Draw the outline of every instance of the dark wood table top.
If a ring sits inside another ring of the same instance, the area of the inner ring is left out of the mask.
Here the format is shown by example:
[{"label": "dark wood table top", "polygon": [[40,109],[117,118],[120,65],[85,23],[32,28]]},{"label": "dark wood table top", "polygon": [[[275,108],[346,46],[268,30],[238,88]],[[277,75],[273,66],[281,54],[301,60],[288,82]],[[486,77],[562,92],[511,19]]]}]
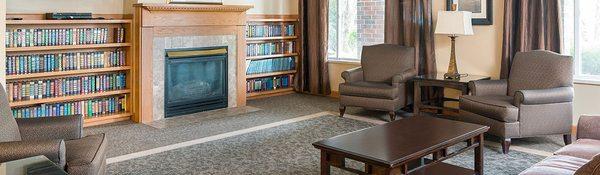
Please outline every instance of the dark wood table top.
[{"label": "dark wood table top", "polygon": [[441,74],[437,73],[439,74],[434,74],[420,75],[415,77],[414,80],[424,80],[443,81],[450,82],[467,83],[471,81],[482,80],[487,80],[492,79],[488,76],[474,75],[468,75],[455,80],[453,79],[446,79],[444,78],[444,74]]},{"label": "dark wood table top", "polygon": [[411,160],[432,151],[455,144],[484,133],[490,128],[485,126],[443,119],[431,117],[413,117],[404,119],[373,127],[341,135],[313,143],[316,148],[330,150],[341,153],[356,156],[381,165],[394,166]]}]

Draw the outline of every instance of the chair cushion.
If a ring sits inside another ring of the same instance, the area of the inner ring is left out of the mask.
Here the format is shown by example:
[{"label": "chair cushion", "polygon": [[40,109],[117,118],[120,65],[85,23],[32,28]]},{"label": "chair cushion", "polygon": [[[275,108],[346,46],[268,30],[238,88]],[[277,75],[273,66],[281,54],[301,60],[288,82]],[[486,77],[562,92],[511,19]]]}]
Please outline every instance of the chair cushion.
[{"label": "chair cushion", "polygon": [[360,81],[361,82],[341,83],[339,89],[341,95],[355,96],[372,98],[389,99],[396,99],[399,95],[399,88],[393,87],[392,85],[385,83],[380,83]]},{"label": "chair cushion", "polygon": [[555,154],[560,155],[564,155],[576,157],[585,159],[590,160],[594,157],[594,155],[600,154],[600,140],[586,139],[579,139],[573,143],[562,148],[555,152]]},{"label": "chair cushion", "polygon": [[504,122],[516,122],[518,119],[518,108],[512,104],[513,102],[513,97],[507,96],[496,95],[480,96],[473,96],[467,95],[461,97],[460,102],[460,109],[463,110],[493,119]]},{"label": "chair cushion", "polygon": [[521,90],[547,89],[561,87],[572,87],[573,81],[573,61],[572,57],[558,54],[553,52],[541,50],[535,50],[537,51],[522,52],[516,53],[513,60],[508,81],[508,96],[514,96],[515,92]]},{"label": "chair cushion", "polygon": [[106,146],[106,140],[104,134],[98,134],[84,137],[80,139],[66,141],[66,148],[67,172],[70,174],[105,174],[103,173],[97,173],[104,168],[105,164],[106,152],[105,153]]},{"label": "chair cushion", "polygon": [[575,172],[575,175],[596,175],[600,174],[600,154],[598,154],[590,161],[584,165],[579,169]]},{"label": "chair cushion", "polygon": [[559,155],[553,155],[536,164],[524,171],[519,174],[522,175],[572,175],[581,167],[588,162],[588,160],[575,157]]}]

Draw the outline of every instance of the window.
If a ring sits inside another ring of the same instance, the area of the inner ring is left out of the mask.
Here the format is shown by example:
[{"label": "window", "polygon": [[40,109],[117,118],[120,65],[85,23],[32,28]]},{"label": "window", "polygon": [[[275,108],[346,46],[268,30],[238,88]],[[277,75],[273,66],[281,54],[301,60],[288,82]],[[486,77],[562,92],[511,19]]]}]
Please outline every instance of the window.
[{"label": "window", "polygon": [[583,81],[587,80],[592,81],[600,81],[600,19],[600,9],[600,1],[596,0],[563,0],[563,22],[564,36],[563,34],[564,50],[565,54],[572,55],[575,60],[574,62],[575,78],[577,80]]},{"label": "window", "polygon": [[384,42],[384,20],[385,0],[329,0],[329,21],[328,56],[330,60],[340,60],[353,61],[360,60],[360,54],[364,45],[370,45],[379,44]]}]

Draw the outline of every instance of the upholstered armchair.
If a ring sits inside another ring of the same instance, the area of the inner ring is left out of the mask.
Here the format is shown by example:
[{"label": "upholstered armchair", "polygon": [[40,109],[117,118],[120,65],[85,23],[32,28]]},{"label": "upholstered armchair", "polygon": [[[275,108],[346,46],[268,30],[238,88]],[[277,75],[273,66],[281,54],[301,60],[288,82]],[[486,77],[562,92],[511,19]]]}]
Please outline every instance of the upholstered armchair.
[{"label": "upholstered armchair", "polygon": [[415,53],[414,48],[397,45],[387,44],[379,44],[381,45],[364,46],[361,59],[361,67],[348,70],[342,73],[342,78],[346,81],[339,85],[340,101],[340,116],[343,117],[347,106],[362,107],[373,110],[389,111],[391,121],[395,121],[396,111],[406,106],[408,102],[413,98],[408,95],[413,91],[407,90],[408,86],[407,82],[418,74],[415,68]]},{"label": "upholstered armchair", "polygon": [[82,117],[78,115],[72,116],[33,118],[15,119],[12,114],[4,88],[0,84],[0,162],[5,162],[34,156],[43,155],[59,166],[64,168],[69,174],[76,175],[92,175],[105,174],[106,163],[105,158],[106,140],[104,134],[93,135],[84,137],[82,127],[83,123]]},{"label": "upholstered armchair", "polygon": [[502,145],[503,153],[508,153],[512,138],[519,138],[546,135],[563,135],[566,144],[571,143],[571,128],[573,115],[572,111],[573,103],[573,58],[546,51],[518,52],[514,58],[510,74],[507,80],[485,80],[470,82],[471,95],[461,96],[460,101],[460,115],[459,120],[486,125],[491,127],[488,133],[503,138]]}]

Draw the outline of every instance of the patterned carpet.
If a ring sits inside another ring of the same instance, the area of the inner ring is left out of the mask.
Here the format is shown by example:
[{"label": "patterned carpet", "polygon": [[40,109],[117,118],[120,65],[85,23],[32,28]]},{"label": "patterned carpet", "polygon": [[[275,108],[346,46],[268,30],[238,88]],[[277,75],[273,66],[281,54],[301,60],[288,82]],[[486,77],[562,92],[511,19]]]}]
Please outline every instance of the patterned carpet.
[{"label": "patterned carpet", "polygon": [[[312,147],[311,143],[326,138],[373,126],[374,124],[351,119],[332,116],[325,116],[222,139],[115,163],[108,165],[108,174],[318,174],[318,150]],[[293,94],[284,96],[248,101],[250,107],[245,112],[235,111],[225,111],[222,116],[217,112],[209,115],[203,114],[195,114],[185,119],[177,119],[164,123],[160,127],[124,122],[85,129],[85,134],[106,133],[108,140],[108,157],[113,159],[120,156],[156,148],[235,131],[323,112],[337,113],[338,103],[336,99],[300,94]],[[542,156],[515,151],[507,155],[499,154],[499,147],[487,146],[485,152],[485,168],[487,174],[517,174],[533,164],[542,160]],[[544,137],[513,140],[515,146],[551,152],[563,146],[561,136]],[[357,108],[348,108],[347,114],[367,117],[374,120],[388,120],[386,113],[368,111]],[[472,153],[468,152],[446,161],[453,164],[465,167],[472,167]],[[349,174],[335,169],[332,174]]]},{"label": "patterned carpet", "polygon": [[[165,152],[145,157],[109,165],[108,174],[279,174],[283,175],[294,174],[319,174],[319,150],[312,147],[311,143],[323,139],[373,126],[373,124],[334,116],[325,116],[264,130],[238,136]],[[543,157],[513,151],[509,156],[500,154],[495,150],[485,149],[485,170],[487,174],[517,174],[536,162],[540,161]],[[472,153],[470,152],[446,161],[450,163],[466,167],[472,167]],[[351,174],[334,168],[331,174]]]}]

